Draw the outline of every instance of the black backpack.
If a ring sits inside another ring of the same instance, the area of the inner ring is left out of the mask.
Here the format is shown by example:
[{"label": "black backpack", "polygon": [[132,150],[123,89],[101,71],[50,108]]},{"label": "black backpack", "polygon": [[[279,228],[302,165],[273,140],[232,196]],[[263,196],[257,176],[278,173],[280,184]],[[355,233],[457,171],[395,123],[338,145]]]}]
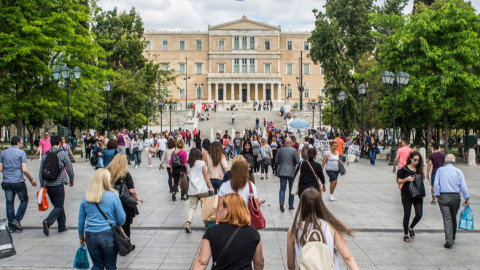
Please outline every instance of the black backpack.
[{"label": "black backpack", "polygon": [[49,151],[43,163],[42,170],[42,177],[44,181],[54,181],[60,176],[61,170],[59,160],[57,155],[60,150],[54,152],[53,151]]},{"label": "black backpack", "polygon": [[172,153],[171,160],[172,158],[172,168],[177,168],[182,166],[181,155],[180,157],[179,153],[175,154],[176,153]]}]

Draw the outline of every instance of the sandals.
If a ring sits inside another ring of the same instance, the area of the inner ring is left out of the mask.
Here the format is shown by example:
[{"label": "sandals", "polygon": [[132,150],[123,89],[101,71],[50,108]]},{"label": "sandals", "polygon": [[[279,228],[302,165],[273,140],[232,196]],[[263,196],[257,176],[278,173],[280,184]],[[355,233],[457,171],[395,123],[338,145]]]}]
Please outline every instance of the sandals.
[{"label": "sandals", "polygon": [[411,239],[415,239],[415,234],[413,229],[411,228],[409,228],[409,235]]},{"label": "sandals", "polygon": [[408,235],[404,235],[404,242],[410,242],[410,239]]}]

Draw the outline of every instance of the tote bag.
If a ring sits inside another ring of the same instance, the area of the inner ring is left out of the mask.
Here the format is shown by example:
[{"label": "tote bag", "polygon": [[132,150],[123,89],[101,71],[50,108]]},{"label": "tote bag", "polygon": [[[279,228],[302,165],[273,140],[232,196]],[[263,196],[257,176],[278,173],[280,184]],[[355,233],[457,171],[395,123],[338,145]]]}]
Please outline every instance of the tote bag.
[{"label": "tote bag", "polygon": [[260,207],[255,199],[253,192],[252,185],[251,181],[249,181],[249,202],[248,206],[250,213],[251,221],[251,225],[257,229],[261,229],[265,228],[266,224],[265,218],[263,216],[260,210]]},{"label": "tote bag", "polygon": [[201,198],[202,206],[202,220],[209,222],[210,222],[216,221],[216,213],[218,206],[218,195],[211,195],[213,196],[205,197]]}]

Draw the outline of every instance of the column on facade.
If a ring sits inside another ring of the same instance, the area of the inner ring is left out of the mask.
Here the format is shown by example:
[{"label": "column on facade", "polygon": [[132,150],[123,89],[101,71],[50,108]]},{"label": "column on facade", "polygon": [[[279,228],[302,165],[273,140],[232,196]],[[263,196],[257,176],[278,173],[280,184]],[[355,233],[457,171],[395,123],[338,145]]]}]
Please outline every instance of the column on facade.
[{"label": "column on facade", "polygon": [[247,102],[250,102],[250,82],[248,82],[247,85]]},{"label": "column on facade", "polygon": [[223,100],[221,101],[226,101],[227,100],[226,97],[227,97],[226,94],[226,83],[221,84],[223,85]]},{"label": "column on facade", "polygon": [[210,102],[212,99],[212,83],[208,83],[208,101]]},{"label": "column on facade", "polygon": [[230,85],[231,85],[231,101],[235,101],[234,94],[235,83],[232,82]]},{"label": "column on facade", "polygon": [[263,91],[262,100],[266,99],[266,95],[267,91],[266,92],[267,88],[267,83],[263,83]]},{"label": "column on facade", "polygon": [[277,99],[280,103],[281,99],[281,87],[280,83],[277,83]]},{"label": "column on facade", "polygon": [[255,83],[255,100],[258,101],[258,83]]}]

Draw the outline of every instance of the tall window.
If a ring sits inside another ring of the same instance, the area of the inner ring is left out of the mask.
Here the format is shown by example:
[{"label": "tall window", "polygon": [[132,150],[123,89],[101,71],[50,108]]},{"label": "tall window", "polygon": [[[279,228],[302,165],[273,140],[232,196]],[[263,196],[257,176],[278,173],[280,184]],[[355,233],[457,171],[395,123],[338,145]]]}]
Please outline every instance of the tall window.
[{"label": "tall window", "polygon": [[247,50],[247,38],[248,37],[244,36],[242,38],[242,50]]},{"label": "tall window", "polygon": [[247,59],[242,59],[242,72],[245,73],[247,72]]},{"label": "tall window", "polygon": [[255,72],[255,59],[250,59],[250,72]]},{"label": "tall window", "polygon": [[167,40],[163,40],[162,43],[162,50],[168,50],[168,41]]},{"label": "tall window", "polygon": [[234,71],[235,73],[239,73],[240,69],[239,61],[241,60],[238,59],[234,59]]},{"label": "tall window", "polygon": [[202,41],[201,40],[197,40],[196,43],[196,49],[198,50],[202,50]]},{"label": "tall window", "polygon": [[181,50],[185,50],[185,41],[184,40],[180,40],[179,43],[179,49]]},{"label": "tall window", "polygon": [[320,74],[324,74],[324,70],[323,67],[320,67]]},{"label": "tall window", "polygon": [[179,98],[185,98],[185,89],[183,88],[179,88]]},{"label": "tall window", "polygon": [[146,45],[145,50],[149,51],[147,50],[151,50],[151,41],[149,40],[148,39],[145,43],[145,47]]},{"label": "tall window", "polygon": [[309,98],[310,97],[309,93],[309,89],[304,88],[304,98]]},{"label": "tall window", "polygon": [[196,64],[196,74],[202,74],[202,64]]},{"label": "tall window", "polygon": [[264,73],[271,73],[271,64],[269,63],[265,63],[264,66]]},{"label": "tall window", "polygon": [[309,42],[308,41],[304,41],[304,50],[309,50]]},{"label": "tall window", "polygon": [[270,40],[265,40],[265,50],[270,50]]},{"label": "tall window", "polygon": [[179,74],[185,74],[185,64],[180,64],[179,67]]},{"label": "tall window", "polygon": [[293,64],[287,64],[286,68],[287,66],[287,72],[285,73],[289,74],[293,74]]},{"label": "tall window", "polygon": [[225,41],[223,40],[219,40],[219,50],[224,50]]},{"label": "tall window", "polygon": [[239,36],[235,36],[234,39],[234,50],[239,50]]},{"label": "tall window", "polygon": [[293,46],[293,41],[289,40],[287,42],[287,50],[292,50]]},{"label": "tall window", "polygon": [[219,65],[218,63],[218,69],[219,73],[224,73],[225,71],[225,64],[224,63],[220,63]]},{"label": "tall window", "polygon": [[255,37],[250,37],[250,49],[253,49],[251,50],[255,49]]},{"label": "tall window", "polygon": [[310,74],[310,64],[304,64],[303,67],[303,73],[306,74]]},{"label": "tall window", "polygon": [[287,98],[292,98],[292,91],[293,93],[292,89],[293,88],[287,88]]}]

